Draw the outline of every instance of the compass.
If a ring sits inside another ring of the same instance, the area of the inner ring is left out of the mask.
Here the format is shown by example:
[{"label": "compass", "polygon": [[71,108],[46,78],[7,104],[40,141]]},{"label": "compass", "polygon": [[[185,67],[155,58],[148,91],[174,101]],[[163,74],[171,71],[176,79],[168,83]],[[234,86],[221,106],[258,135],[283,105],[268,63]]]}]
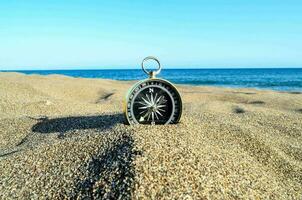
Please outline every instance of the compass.
[{"label": "compass", "polygon": [[[178,123],[181,117],[182,109],[182,102],[181,97],[179,93],[174,85],[168,81],[160,78],[154,77],[161,72],[161,66],[159,61],[157,58],[149,56],[145,58],[142,62],[142,68],[145,73],[149,76],[149,78],[138,82],[130,89],[126,97],[126,104],[125,115],[127,120],[129,124],[149,124],[153,125],[166,124],[173,124]],[[158,65],[158,69],[155,71],[148,71],[145,67],[145,62],[150,60],[155,61]]]}]

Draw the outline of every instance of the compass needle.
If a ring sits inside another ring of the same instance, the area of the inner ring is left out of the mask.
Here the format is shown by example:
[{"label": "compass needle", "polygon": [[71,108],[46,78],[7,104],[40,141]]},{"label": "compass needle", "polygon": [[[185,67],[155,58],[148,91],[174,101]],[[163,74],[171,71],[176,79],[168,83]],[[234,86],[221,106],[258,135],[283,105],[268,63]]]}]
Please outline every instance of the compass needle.
[{"label": "compass needle", "polygon": [[151,105],[149,101],[148,101],[142,97],[143,101],[148,105]]},{"label": "compass needle", "polygon": [[149,115],[149,111],[148,111],[144,114],[143,118],[145,118]]},{"label": "compass needle", "polygon": [[149,105],[145,103],[145,102],[139,101],[134,102],[142,105],[146,106]]},{"label": "compass needle", "polygon": [[142,114],[147,111],[145,110],[142,111],[138,114]]},{"label": "compass needle", "polygon": [[154,112],[156,119],[159,119],[158,114],[157,116],[158,111],[157,111],[155,112]]},{"label": "compass needle", "polygon": [[147,93],[146,96],[148,100],[149,104],[151,101],[149,97]]},{"label": "compass needle", "polygon": [[151,112],[148,112],[147,120],[149,121],[151,114]]},{"label": "compass needle", "polygon": [[144,121],[144,117],[140,117],[139,121],[141,122]]},{"label": "compass needle", "polygon": [[157,100],[156,102],[157,98],[157,93],[156,93],[154,98],[154,102],[157,103]]},{"label": "compass needle", "polygon": [[158,109],[156,112],[157,113],[161,116],[163,116]]},{"label": "compass needle", "polygon": [[166,105],[158,105],[157,108],[167,107],[166,106]]},{"label": "compass needle", "polygon": [[150,96],[151,96],[151,104],[154,105],[153,94],[152,92]]},{"label": "compass needle", "polygon": [[144,107],[140,107],[137,109],[147,109],[149,107],[146,106],[142,106]]},{"label": "compass needle", "polygon": [[161,95],[156,102],[157,104],[159,102],[162,97]]},{"label": "compass needle", "polygon": [[157,110],[164,112],[166,111],[160,108]]},{"label": "compass needle", "polygon": [[153,123],[154,121],[154,112],[151,112],[152,120]]}]

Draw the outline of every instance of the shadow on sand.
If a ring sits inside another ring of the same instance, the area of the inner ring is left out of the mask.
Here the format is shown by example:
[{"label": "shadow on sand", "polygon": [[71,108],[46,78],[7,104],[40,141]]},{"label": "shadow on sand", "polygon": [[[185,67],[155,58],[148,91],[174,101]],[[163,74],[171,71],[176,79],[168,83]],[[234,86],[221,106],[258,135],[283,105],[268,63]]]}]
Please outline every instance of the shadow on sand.
[{"label": "shadow on sand", "polygon": [[[134,185],[135,170],[133,162],[136,156],[143,154],[140,152],[135,150],[134,145],[134,141],[130,132],[120,130],[124,132],[118,133],[118,138],[114,139],[105,151],[102,150],[92,155],[90,159],[82,164],[85,175],[83,176],[79,176],[75,180],[75,184],[73,188],[70,188],[69,192],[62,191],[62,198],[79,199],[131,199],[131,195]],[[80,116],[57,118],[51,119],[45,118],[37,119],[39,122],[32,127],[32,131],[38,133],[45,134],[58,132],[63,134],[69,131],[76,130],[94,129],[105,130],[112,128],[116,124],[125,122],[122,114],[106,114],[108,115],[94,116]],[[12,152],[2,155],[4,157],[16,152]],[[23,142],[26,142],[26,137]]]},{"label": "shadow on sand", "polygon": [[32,127],[32,131],[34,132],[43,133],[56,133],[54,132],[64,133],[73,130],[93,129],[97,129],[104,130],[109,129],[118,123],[123,123],[124,119],[122,114],[107,114],[109,115],[89,116],[76,116],[50,119],[46,118],[41,119],[41,121],[36,124]]},{"label": "shadow on sand", "polygon": [[135,174],[134,170],[133,161],[135,157],[138,153],[133,150],[134,142],[131,136],[125,134],[110,148],[100,155],[96,155],[92,157],[91,161],[86,165],[88,176],[83,180],[77,181],[76,187],[71,196],[74,199],[131,199],[131,192],[133,188],[133,182]]},{"label": "shadow on sand", "polygon": [[[72,199],[131,199],[131,191],[133,187],[134,172],[133,161],[135,157],[138,153],[133,149],[134,145],[133,137],[127,132],[125,132],[120,135],[119,139],[115,140],[105,151],[100,151],[93,155],[87,163],[85,163],[84,168],[86,171],[86,175],[82,178],[77,179],[75,186],[67,196]],[[50,119],[44,118],[32,127],[32,131],[35,132],[45,134],[58,132],[63,134],[69,131],[76,130],[94,129],[105,130],[112,128],[115,125],[119,123],[124,123],[124,118],[122,114],[106,114],[108,115],[94,116],[85,116],[67,117]]]}]

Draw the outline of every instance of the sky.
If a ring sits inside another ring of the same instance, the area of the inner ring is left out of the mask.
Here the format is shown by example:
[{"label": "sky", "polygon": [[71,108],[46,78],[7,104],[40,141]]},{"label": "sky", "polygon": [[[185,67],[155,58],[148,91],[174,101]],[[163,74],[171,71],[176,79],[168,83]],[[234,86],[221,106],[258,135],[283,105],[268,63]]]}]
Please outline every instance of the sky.
[{"label": "sky", "polygon": [[175,68],[234,68],[257,67],[302,67],[302,0],[296,0],[184,0],[112,0],[108,1],[94,0],[25,0],[0,0],[0,70],[43,69],[86,69],[137,68],[144,57],[151,55],[158,57],[163,66]]}]

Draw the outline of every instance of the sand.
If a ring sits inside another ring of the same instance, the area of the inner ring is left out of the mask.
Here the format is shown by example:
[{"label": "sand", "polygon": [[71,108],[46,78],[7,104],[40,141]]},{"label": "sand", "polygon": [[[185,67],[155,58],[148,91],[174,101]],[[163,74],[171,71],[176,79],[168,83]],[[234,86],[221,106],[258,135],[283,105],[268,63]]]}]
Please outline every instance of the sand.
[{"label": "sand", "polygon": [[110,80],[74,78],[56,75],[43,76],[37,75],[25,75],[17,73],[0,73],[0,199],[80,199],[85,198],[94,199],[302,199],[302,94],[298,92],[280,92],[266,90],[187,86],[178,85],[183,101],[183,115],[180,123],[176,125],[158,126],[129,126],[124,124],[123,109],[123,102],[127,91],[134,82],[122,82]]}]

